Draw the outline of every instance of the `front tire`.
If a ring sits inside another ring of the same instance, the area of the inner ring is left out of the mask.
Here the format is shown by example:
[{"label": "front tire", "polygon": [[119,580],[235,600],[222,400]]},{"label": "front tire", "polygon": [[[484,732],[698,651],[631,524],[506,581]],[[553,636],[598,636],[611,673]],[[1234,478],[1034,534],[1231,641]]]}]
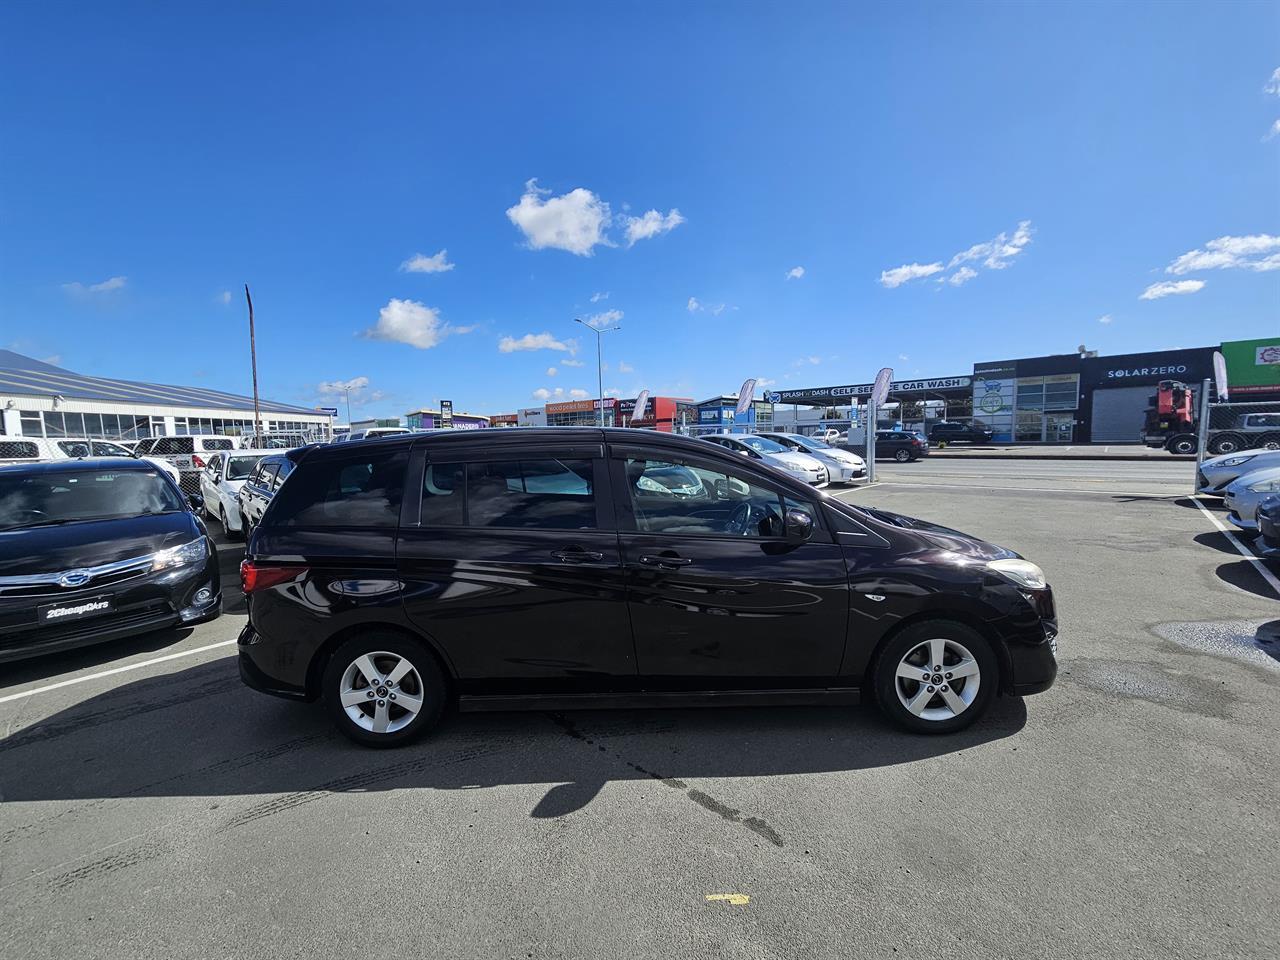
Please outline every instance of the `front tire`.
[{"label": "front tire", "polygon": [[1234,453],[1244,448],[1243,438],[1234,434],[1223,434],[1212,439],[1208,445],[1209,452],[1215,456]]},{"label": "front tire", "polygon": [[404,745],[420,737],[436,724],[443,712],[446,700],[446,684],[435,658],[422,643],[394,632],[371,631],[340,645],[328,662],[322,680],[322,697],[326,708],[338,729],[350,739],[363,745],[382,748]]},{"label": "front tire", "polygon": [[883,647],[876,659],[872,673],[873,690],[879,706],[889,719],[908,731],[930,734],[953,733],[968,727],[985,712],[999,685],[999,666],[991,644],[979,633],[961,623],[938,619],[914,624],[896,635]]},{"label": "front tire", "polygon": [[1167,444],[1167,449],[1170,453],[1178,455],[1188,455],[1196,453],[1198,445],[1197,439],[1191,435],[1179,435],[1170,439]]},{"label": "front tire", "polygon": [[893,456],[894,460],[900,463],[904,463],[908,462],[912,459],[911,454],[907,449],[898,449]]}]

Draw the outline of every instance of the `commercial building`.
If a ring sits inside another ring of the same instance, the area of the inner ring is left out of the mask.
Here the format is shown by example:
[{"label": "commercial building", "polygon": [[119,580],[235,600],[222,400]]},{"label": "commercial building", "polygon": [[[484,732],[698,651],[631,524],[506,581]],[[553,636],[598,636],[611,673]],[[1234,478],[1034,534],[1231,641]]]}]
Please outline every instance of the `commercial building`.
[{"label": "commercial building", "polygon": [[476,429],[487,428],[490,424],[490,417],[468,413],[450,412],[446,421],[440,410],[424,408],[407,413],[405,417],[407,427],[412,430],[425,430],[446,428],[459,429]]},{"label": "commercial building", "polygon": [[[1227,358],[1228,376],[1232,399],[1280,399],[1280,337],[1174,350],[1159,350],[1106,357],[1083,353],[977,362],[970,373],[930,379],[893,381],[885,406],[895,406],[901,423],[926,429],[932,419],[972,420],[992,429],[996,443],[1137,443],[1154,388],[1162,379],[1188,382],[1197,398],[1204,380],[1213,378],[1213,353],[1220,349]],[[815,418],[799,415],[798,406],[820,409],[819,423],[860,422],[859,408],[871,394],[871,383],[771,391],[768,400],[796,408],[779,418],[805,425]]]},{"label": "commercial building", "polygon": [[[62,437],[71,436],[134,440],[145,437],[196,434],[242,435],[254,432],[254,399],[201,387],[185,387],[83,375],[7,350],[0,350],[0,434],[7,436]],[[268,432],[312,433],[324,437],[331,435],[332,416],[331,412],[260,399],[259,406],[263,429]]]},{"label": "commercial building", "polygon": [[511,414],[495,414],[489,416],[489,426],[495,428],[505,428],[514,427],[519,425],[519,419],[518,414],[513,413]]},{"label": "commercial building", "polygon": [[603,406],[605,426],[634,426],[669,432],[678,427],[683,413],[687,422],[696,422],[696,408],[688,398],[650,397],[647,403],[644,418],[634,422],[635,399],[607,397],[603,399],[583,400],[549,403],[545,405],[545,418],[542,423],[534,423],[533,410],[520,410],[519,425],[576,426],[598,426],[601,420],[600,411]]},{"label": "commercial building", "polygon": [[703,433],[728,431],[746,432],[772,430],[774,423],[774,404],[767,395],[763,400],[753,400],[746,411],[740,415],[735,412],[740,398],[736,395],[719,395],[694,404],[697,413],[696,430]]}]

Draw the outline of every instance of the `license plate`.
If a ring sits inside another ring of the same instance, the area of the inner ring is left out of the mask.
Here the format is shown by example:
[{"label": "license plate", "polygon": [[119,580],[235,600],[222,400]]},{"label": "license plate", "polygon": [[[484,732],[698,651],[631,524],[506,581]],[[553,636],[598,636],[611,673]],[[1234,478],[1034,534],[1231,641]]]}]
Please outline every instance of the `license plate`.
[{"label": "license plate", "polygon": [[112,600],[108,597],[92,597],[69,602],[49,604],[38,607],[38,622],[42,624],[50,624],[83,619],[108,613],[112,610]]}]

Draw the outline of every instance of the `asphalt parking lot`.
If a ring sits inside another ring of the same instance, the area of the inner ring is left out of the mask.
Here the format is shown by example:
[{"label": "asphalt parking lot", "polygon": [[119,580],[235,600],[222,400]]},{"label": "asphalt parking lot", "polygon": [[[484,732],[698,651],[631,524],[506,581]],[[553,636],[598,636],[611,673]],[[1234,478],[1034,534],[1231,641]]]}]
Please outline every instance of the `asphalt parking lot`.
[{"label": "asphalt parking lot", "polygon": [[[0,668],[0,915],[4,956],[185,957],[297,956],[656,957],[1272,957],[1280,935],[1276,874],[1280,638],[1280,595],[1190,498],[1189,464],[937,461],[879,467],[882,484],[840,495],[944,523],[1013,548],[1042,565],[1056,590],[1061,623],[1059,682],[1043,696],[1001,700],[986,719],[956,737],[924,738],[897,732],[870,710],[798,708],[453,715],[436,736],[401,751],[362,751],[334,733],[318,707],[275,701],[240,686],[233,656],[244,605],[233,600],[220,620],[185,630]],[[221,545],[225,583],[234,596],[238,546]]]}]

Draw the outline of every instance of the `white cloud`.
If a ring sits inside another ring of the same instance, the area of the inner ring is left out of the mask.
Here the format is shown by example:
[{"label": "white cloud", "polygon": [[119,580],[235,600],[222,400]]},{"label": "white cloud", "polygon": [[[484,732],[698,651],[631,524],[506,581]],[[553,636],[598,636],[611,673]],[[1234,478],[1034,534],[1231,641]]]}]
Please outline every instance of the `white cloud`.
[{"label": "white cloud", "polygon": [[569,391],[569,396],[574,399],[584,399],[591,395],[584,389],[575,388],[570,390]]},{"label": "white cloud", "polygon": [[904,353],[900,353],[897,360],[905,362],[910,360],[909,356]]},{"label": "white cloud", "polygon": [[1276,119],[1273,123],[1266,134],[1265,133],[1261,141],[1266,142],[1280,134],[1280,119]]},{"label": "white cloud", "polygon": [[546,388],[537,388],[532,393],[532,398],[546,402],[552,396],[552,392]]},{"label": "white cloud", "polygon": [[230,304],[232,297],[231,291],[223,291],[215,297],[215,301],[224,305]]},{"label": "white cloud", "polygon": [[408,259],[402,262],[399,268],[401,272],[420,273],[438,273],[452,271],[456,265],[447,260],[447,250],[443,249],[431,256],[427,256],[421,253],[416,253]]},{"label": "white cloud", "polygon": [[1196,270],[1239,268],[1261,272],[1280,269],[1280,237],[1262,234],[1243,236],[1224,236],[1208,242],[1203,249],[1195,249],[1176,258],[1166,269],[1166,274],[1183,275]]},{"label": "white cloud", "polygon": [[40,362],[55,366],[60,366],[62,359],[61,355],[55,354],[41,358],[40,357]]},{"label": "white cloud", "polygon": [[590,302],[595,303],[608,299],[610,295],[609,292],[595,292],[590,298]]},{"label": "white cloud", "polygon": [[546,376],[551,377],[557,376],[558,372],[557,368],[555,366],[547,367]]},{"label": "white cloud", "polygon": [[929,276],[939,273],[944,269],[940,261],[928,264],[911,263],[882,272],[879,279],[880,283],[887,288],[893,289],[911,280]]},{"label": "white cloud", "polygon": [[63,289],[69,293],[76,295],[97,294],[107,293],[119,290],[126,286],[127,280],[126,276],[115,276],[106,280],[86,286],[78,281],[62,284]]},{"label": "white cloud", "polygon": [[687,310],[690,312],[697,312],[701,307],[700,301],[698,301],[696,297],[691,296],[688,300],[687,305]]},{"label": "white cloud", "polygon": [[620,361],[618,364],[618,372],[626,374],[627,373],[634,373],[634,367],[626,361]]},{"label": "white cloud", "polygon": [[353,394],[358,394],[368,387],[369,379],[363,375],[343,381],[328,381],[317,384],[316,393],[323,397],[344,395],[349,391]]},{"label": "white cloud", "polygon": [[585,323],[590,326],[596,329],[603,329],[619,322],[624,316],[623,311],[615,309],[596,314],[585,318]]},{"label": "white cloud", "polygon": [[625,217],[627,246],[632,246],[640,240],[651,238],[670,231],[685,222],[685,218],[679,213],[678,209],[673,208],[664,216],[655,209],[651,209],[640,217]]},{"label": "white cloud", "polygon": [[590,256],[597,245],[611,245],[605,233],[612,220],[609,205],[587,189],[577,188],[561,196],[549,196],[551,191],[538,188],[535,178],[525,184],[525,191],[518,203],[506,211],[508,218],[524,235],[530,249],[560,249],[582,256]]},{"label": "white cloud", "polygon": [[361,332],[364,338],[404,343],[419,349],[429,349],[437,345],[448,335],[470,333],[476,326],[452,327],[441,320],[439,310],[416,301],[392,298],[380,311],[376,325]]},{"label": "white cloud", "polygon": [[1280,68],[1277,68],[1273,73],[1263,89],[1265,93],[1280,96]]},{"label": "white cloud", "polygon": [[1164,281],[1150,285],[1139,297],[1143,300],[1156,300],[1166,296],[1191,294],[1199,291],[1205,286],[1205,282],[1200,280],[1183,280],[1179,281]]},{"label": "white cloud", "polygon": [[726,309],[726,305],[724,303],[720,303],[711,306],[707,308],[713,315],[718,316]]},{"label": "white cloud", "polygon": [[1112,315],[1104,315],[1098,318],[1097,322],[1104,325],[1110,325],[1113,321]]},{"label": "white cloud", "polygon": [[778,381],[774,379],[766,378],[759,378],[757,381],[757,387],[762,388],[776,384]]},{"label": "white cloud", "polygon": [[958,286],[962,285],[971,279],[977,276],[977,271],[963,265],[945,280],[952,285]]},{"label": "white cloud", "polygon": [[[687,310],[690,312],[708,312],[713,315],[718,316],[727,309],[730,309],[726,303],[711,304],[707,304],[700,301],[695,297],[690,297],[687,303]],[[733,307],[734,311],[739,308]]]},{"label": "white cloud", "polygon": [[580,360],[569,358],[561,360],[561,366],[572,367],[582,367],[585,363]]},{"label": "white cloud", "polygon": [[538,334],[529,333],[519,338],[508,336],[503,337],[498,344],[500,352],[506,353],[547,349],[571,353],[576,352],[577,344],[574,340],[559,340],[548,332]]},{"label": "white cloud", "polygon": [[796,266],[786,273],[786,279],[801,279],[805,274],[805,268],[802,266]]}]

